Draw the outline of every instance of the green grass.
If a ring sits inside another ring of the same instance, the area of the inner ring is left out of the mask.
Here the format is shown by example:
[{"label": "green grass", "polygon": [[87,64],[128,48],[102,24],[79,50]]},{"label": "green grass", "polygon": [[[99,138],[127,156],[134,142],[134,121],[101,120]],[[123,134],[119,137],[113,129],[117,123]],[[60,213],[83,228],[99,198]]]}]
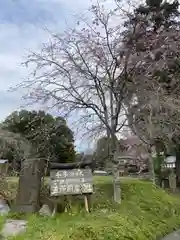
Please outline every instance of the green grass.
[{"label": "green grass", "polygon": [[[14,240],[58,240],[111,240],[157,240],[168,233],[180,227],[180,202],[178,198],[170,195],[164,191],[155,187],[149,182],[145,182],[137,180],[127,179],[122,180],[122,203],[120,206],[112,203],[112,177],[95,177],[95,193],[93,199],[93,205],[92,212],[89,214],[85,213],[83,206],[83,200],[81,199],[74,201],[71,212],[58,215],[54,218],[41,217],[33,215],[27,217],[29,223],[27,232],[25,234],[12,238]],[[0,225],[2,225],[4,219],[0,219]]]}]

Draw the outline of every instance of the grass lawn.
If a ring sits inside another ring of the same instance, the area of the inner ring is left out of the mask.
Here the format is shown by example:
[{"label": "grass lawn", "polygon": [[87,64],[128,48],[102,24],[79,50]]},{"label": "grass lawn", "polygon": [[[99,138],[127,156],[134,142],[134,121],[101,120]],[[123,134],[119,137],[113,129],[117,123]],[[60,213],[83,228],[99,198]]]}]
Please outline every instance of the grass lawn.
[{"label": "grass lawn", "polygon": [[[121,206],[112,203],[112,177],[95,177],[95,193],[93,197],[93,208],[90,214],[85,213],[82,199],[74,201],[71,212],[58,215],[54,218],[41,217],[36,215],[26,217],[29,223],[27,233],[10,239],[23,240],[83,240],[157,240],[168,233],[180,227],[180,203],[179,199],[168,194],[164,191],[155,187],[151,183],[142,181],[123,178],[121,183],[122,189],[122,196],[123,200]],[[1,218],[0,222],[1,226],[5,219]],[[12,181],[11,184],[14,185],[16,181]]]}]

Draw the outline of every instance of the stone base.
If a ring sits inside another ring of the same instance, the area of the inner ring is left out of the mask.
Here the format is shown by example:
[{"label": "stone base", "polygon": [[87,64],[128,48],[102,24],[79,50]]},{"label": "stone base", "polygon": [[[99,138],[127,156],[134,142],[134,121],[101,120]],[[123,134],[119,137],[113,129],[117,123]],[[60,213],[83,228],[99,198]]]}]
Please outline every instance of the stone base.
[{"label": "stone base", "polygon": [[12,212],[25,213],[34,213],[38,212],[40,208],[39,206],[34,204],[35,205],[29,205],[23,204],[25,205],[21,204],[23,205],[16,205],[12,207]]}]

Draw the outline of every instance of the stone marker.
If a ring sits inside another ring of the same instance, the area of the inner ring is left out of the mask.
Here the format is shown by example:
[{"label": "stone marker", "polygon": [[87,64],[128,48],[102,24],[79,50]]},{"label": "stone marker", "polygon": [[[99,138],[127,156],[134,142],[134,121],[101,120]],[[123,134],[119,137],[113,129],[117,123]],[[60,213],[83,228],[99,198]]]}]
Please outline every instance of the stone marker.
[{"label": "stone marker", "polygon": [[17,235],[25,232],[27,228],[27,221],[23,220],[7,220],[5,223],[1,233],[1,237],[2,236],[5,238],[12,236],[16,236]]},{"label": "stone marker", "polygon": [[174,192],[176,192],[176,174],[173,172],[171,172],[169,176],[169,183],[170,189]]}]

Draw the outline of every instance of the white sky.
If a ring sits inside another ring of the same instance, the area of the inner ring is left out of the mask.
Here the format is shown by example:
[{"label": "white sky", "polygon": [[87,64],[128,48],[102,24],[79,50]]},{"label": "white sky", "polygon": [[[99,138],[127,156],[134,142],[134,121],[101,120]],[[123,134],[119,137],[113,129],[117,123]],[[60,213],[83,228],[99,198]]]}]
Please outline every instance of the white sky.
[{"label": "white sky", "polygon": [[[7,90],[12,86],[14,86],[19,83],[28,76],[28,70],[20,65],[22,63],[29,50],[35,51],[40,48],[42,43],[47,42],[48,38],[48,33],[43,29],[47,28],[55,32],[62,32],[67,26],[72,26],[75,22],[73,16],[82,13],[92,4],[92,0],[30,0],[32,1],[24,0],[2,0],[0,3],[0,72],[1,79],[0,90],[0,122],[13,111],[20,109],[20,106],[26,104],[21,100],[22,90],[18,92],[8,92]],[[83,145],[82,141],[78,139],[75,144],[82,149],[88,148],[88,145]],[[110,8],[113,4],[113,0],[107,0],[106,3]],[[127,1],[123,0],[126,6]]]}]

